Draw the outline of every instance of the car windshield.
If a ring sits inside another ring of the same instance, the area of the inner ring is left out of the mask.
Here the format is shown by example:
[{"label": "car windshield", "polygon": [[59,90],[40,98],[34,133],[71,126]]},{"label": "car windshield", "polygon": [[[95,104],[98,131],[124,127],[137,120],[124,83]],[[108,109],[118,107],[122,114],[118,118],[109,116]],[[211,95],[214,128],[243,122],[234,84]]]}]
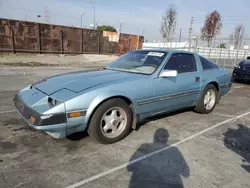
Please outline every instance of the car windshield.
[{"label": "car windshield", "polygon": [[130,51],[117,59],[105,68],[112,70],[116,70],[130,72],[144,74],[152,74],[161,64],[165,57],[167,53],[166,52],[146,51]]}]

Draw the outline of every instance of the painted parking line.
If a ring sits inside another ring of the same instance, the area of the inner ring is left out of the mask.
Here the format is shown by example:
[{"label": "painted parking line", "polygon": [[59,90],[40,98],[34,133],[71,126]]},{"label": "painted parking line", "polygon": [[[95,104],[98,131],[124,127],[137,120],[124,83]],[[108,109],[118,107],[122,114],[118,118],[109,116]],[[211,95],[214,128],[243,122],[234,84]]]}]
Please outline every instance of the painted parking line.
[{"label": "painted parking line", "polygon": [[226,114],[214,113],[213,114],[213,115],[217,115],[223,117],[234,118],[236,116]]},{"label": "painted parking line", "polygon": [[8,111],[0,111],[0,114],[8,113],[12,113],[17,111],[15,110],[10,110]]},{"label": "painted parking line", "polygon": [[78,182],[67,187],[68,188],[76,188],[78,187],[86,184],[102,177],[117,171],[127,167],[128,166],[139,162],[154,155],[158,154],[162,152],[170,149],[179,145],[195,138],[205,133],[218,127],[222,125],[243,117],[249,115],[250,113],[250,111],[245,113],[234,117],[221,122],[214,125],[195,134],[187,138],[177,142],[173,144],[163,148],[157,150],[153,152],[147,154],[143,156],[128,162],[121,165],[108,170]]},{"label": "painted parking line", "polygon": [[39,81],[37,79],[29,75],[25,74],[24,75],[24,76],[30,78],[31,80],[37,82],[35,81]]},{"label": "painted parking line", "polygon": [[234,86],[233,89],[237,89],[245,87],[241,85],[240,85],[238,86]]}]

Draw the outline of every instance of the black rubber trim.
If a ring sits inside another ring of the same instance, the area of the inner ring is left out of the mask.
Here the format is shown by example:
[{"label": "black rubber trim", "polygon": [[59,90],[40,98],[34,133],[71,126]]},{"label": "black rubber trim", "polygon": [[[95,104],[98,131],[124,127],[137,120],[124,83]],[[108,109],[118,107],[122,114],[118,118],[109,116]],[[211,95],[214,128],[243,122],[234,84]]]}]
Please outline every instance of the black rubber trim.
[{"label": "black rubber trim", "polygon": [[[36,111],[28,106],[23,102],[18,94],[16,94],[13,101],[14,105],[21,115],[28,121],[33,125],[36,126],[41,126],[59,124],[66,123],[66,115],[65,113],[53,114],[52,115],[52,116],[46,119],[41,119],[41,116],[43,116],[43,114],[41,114]],[[31,122],[30,119],[31,115],[34,119],[35,117],[35,122]]]},{"label": "black rubber trim", "polygon": [[59,124],[66,123],[66,115],[65,113],[62,113],[58,114],[53,114],[50,118],[44,119],[39,118],[41,119],[38,119],[41,121],[36,121],[36,125],[39,126],[50,125]]}]

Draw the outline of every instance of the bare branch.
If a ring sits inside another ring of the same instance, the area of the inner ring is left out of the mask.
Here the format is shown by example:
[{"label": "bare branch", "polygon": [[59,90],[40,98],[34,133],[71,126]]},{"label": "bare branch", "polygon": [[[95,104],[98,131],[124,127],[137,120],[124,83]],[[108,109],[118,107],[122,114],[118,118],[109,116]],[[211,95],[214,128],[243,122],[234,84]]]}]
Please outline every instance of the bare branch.
[{"label": "bare branch", "polygon": [[241,46],[242,40],[244,36],[244,27],[241,23],[241,25],[236,26],[233,33],[230,35],[230,43],[234,45],[235,48],[239,48]]},{"label": "bare branch", "polygon": [[165,14],[162,18],[162,22],[161,25],[160,32],[163,38],[167,40],[165,41],[171,41],[175,32],[177,16],[177,11],[173,8],[172,7],[167,10],[166,10]]}]

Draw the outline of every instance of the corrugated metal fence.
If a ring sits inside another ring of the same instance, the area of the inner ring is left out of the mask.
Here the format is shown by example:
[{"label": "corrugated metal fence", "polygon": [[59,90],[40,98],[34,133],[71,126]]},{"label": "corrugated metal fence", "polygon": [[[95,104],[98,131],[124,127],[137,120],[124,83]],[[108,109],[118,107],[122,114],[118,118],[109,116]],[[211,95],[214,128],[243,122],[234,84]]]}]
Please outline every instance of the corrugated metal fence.
[{"label": "corrugated metal fence", "polygon": [[[143,40],[142,36],[133,35],[120,33],[120,34],[109,32],[104,34],[103,32],[99,32],[95,30],[78,28],[47,24],[14,20],[0,19],[0,52],[10,52],[17,53],[15,52],[38,53],[56,53],[67,54],[71,53],[73,54],[88,53],[111,54],[121,54],[125,53],[130,50],[142,48]],[[108,36],[115,35],[117,36],[114,38]]]}]

